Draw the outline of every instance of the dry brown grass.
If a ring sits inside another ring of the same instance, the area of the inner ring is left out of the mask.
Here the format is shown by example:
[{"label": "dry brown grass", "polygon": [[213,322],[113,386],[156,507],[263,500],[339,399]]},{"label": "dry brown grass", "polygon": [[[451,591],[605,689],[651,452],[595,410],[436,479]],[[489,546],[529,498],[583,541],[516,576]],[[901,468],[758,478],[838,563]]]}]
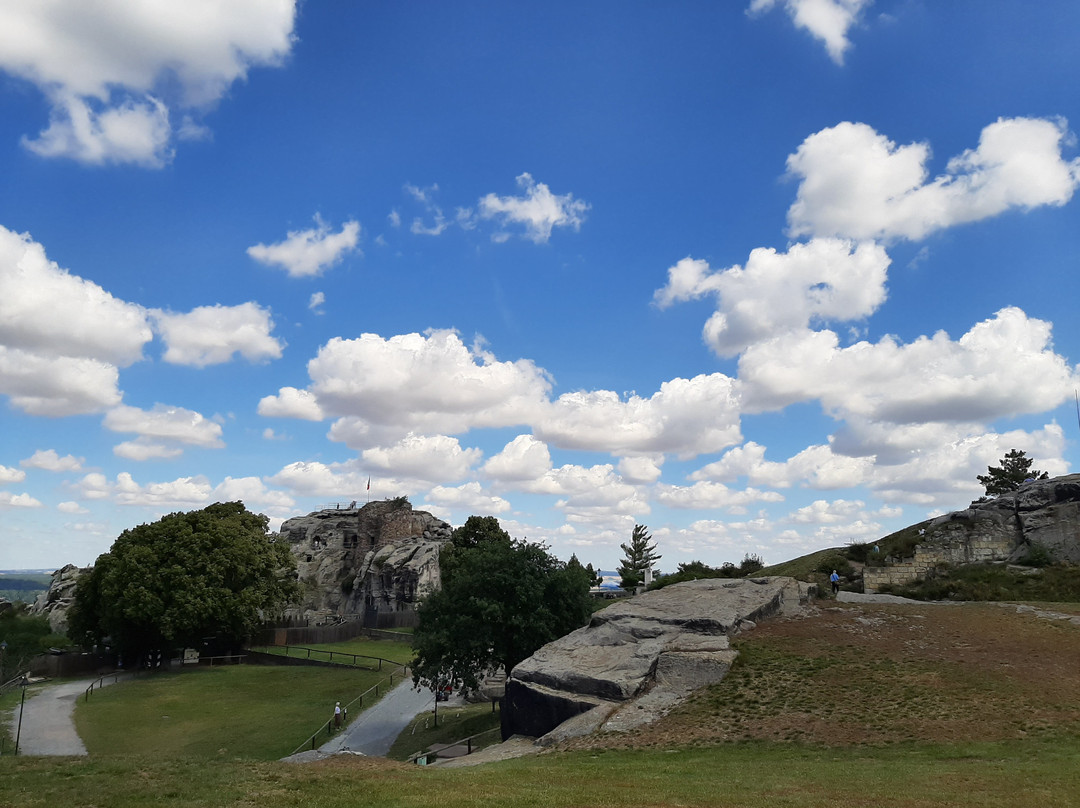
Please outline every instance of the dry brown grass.
[{"label": "dry brown grass", "polygon": [[[830,746],[906,742],[1001,741],[1052,732],[1080,733],[1080,625],[997,604],[918,605],[822,604],[800,616],[767,621],[735,641],[741,656],[724,682],[700,692],[669,716],[631,736],[604,734],[572,743],[574,748],[625,747],[649,748],[755,740],[802,742]],[[1046,607],[1057,612],[1076,613],[1076,608]]]}]

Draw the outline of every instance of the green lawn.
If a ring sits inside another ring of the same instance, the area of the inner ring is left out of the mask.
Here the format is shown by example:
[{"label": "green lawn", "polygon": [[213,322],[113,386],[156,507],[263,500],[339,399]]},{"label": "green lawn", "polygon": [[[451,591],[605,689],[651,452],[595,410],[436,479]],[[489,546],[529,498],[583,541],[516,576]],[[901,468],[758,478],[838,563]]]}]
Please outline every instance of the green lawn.
[{"label": "green lawn", "polygon": [[[283,654],[293,657],[307,657],[306,652],[300,649],[311,649],[320,653],[311,653],[310,658],[328,662],[333,652],[333,661],[347,664],[352,661],[345,655],[350,654],[380,658],[404,665],[411,663],[413,654],[411,644],[389,640],[375,640],[363,638],[358,638],[344,642],[328,644],[314,644],[299,646],[252,646],[252,650],[268,653]],[[374,659],[358,659],[356,664],[363,665],[376,664]]]},{"label": "green lawn", "polygon": [[[276,759],[289,754],[331,718],[336,700],[345,705],[378,682],[385,681],[389,673],[359,669],[239,665],[182,671],[142,678],[97,690],[88,701],[80,699],[76,709],[76,726],[90,754],[129,755],[151,754],[169,757]],[[350,711],[353,717],[361,711],[357,703]],[[374,703],[374,697],[366,697],[365,706]],[[325,733],[318,740],[319,744],[328,739]]]},{"label": "green lawn", "polygon": [[349,806],[475,808],[479,806],[557,808],[564,806],[705,806],[753,808],[804,808],[975,806],[982,808],[1063,808],[1080,804],[1080,739],[1073,737],[992,744],[916,745],[831,749],[767,743],[660,750],[558,753],[465,769],[444,770],[353,758],[303,765],[168,756],[94,757],[88,759],[0,758],[0,805],[33,808],[108,806],[112,808],[227,806],[342,808]]}]

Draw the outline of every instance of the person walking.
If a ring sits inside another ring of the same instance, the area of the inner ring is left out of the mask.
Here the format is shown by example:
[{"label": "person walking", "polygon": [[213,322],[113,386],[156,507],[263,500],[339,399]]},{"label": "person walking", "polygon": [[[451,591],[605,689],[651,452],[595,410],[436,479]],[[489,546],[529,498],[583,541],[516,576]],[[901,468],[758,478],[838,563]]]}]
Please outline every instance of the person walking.
[{"label": "person walking", "polygon": [[340,729],[342,725],[342,710],[340,704],[340,702],[336,702],[334,712],[334,723],[335,729]]},{"label": "person walking", "polygon": [[832,593],[835,595],[839,592],[839,577],[837,571],[834,569],[831,574],[829,579],[831,583]]}]

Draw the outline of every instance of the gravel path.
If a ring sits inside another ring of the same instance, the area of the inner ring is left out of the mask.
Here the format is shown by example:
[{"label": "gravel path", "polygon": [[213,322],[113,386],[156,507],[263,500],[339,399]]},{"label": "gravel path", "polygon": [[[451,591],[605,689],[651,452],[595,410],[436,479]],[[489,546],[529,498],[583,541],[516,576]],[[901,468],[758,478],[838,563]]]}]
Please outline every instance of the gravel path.
[{"label": "gravel path", "polygon": [[[83,679],[29,689],[23,710],[19,746],[19,754],[50,756],[87,755],[87,750],[76,732],[73,720],[73,712],[76,701],[96,679]],[[8,717],[12,737],[17,733],[20,709],[17,705]],[[114,681],[109,679],[102,684],[110,684]]]}]

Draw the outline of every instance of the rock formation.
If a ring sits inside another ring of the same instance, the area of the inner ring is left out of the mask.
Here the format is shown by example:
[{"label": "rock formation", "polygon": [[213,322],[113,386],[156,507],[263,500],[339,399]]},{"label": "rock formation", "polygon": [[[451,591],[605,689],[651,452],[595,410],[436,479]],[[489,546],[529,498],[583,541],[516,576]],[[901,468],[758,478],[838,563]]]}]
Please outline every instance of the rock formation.
[{"label": "rock formation", "polygon": [[503,717],[503,735],[543,736],[541,744],[598,730],[627,730],[660,717],[697,688],[722,679],[738,653],[728,647],[728,639],[766,616],[798,609],[808,598],[810,586],[790,578],[770,578],[701,580],[676,584],[610,606],[594,615],[589,625],[549,644],[514,668],[507,683]]},{"label": "rock formation", "polygon": [[338,617],[364,615],[374,624],[409,624],[417,598],[422,592],[439,586],[439,550],[451,537],[451,526],[424,511],[416,511],[403,499],[375,502],[358,507],[327,509],[283,522],[280,532],[297,559],[298,578],[304,593],[295,615],[319,622]]},{"label": "rock formation", "polygon": [[917,547],[913,558],[893,561],[882,567],[864,568],[864,590],[875,593],[883,584],[901,584],[924,577],[940,564],[958,565],[990,561],[1022,561],[1034,553],[1041,554],[1049,561],[1080,562],[1080,473],[1050,479],[1025,482],[1018,490],[980,502],[973,502],[968,508],[935,518],[926,525],[924,538]]},{"label": "rock formation", "polygon": [[69,564],[54,572],[48,590],[39,595],[30,609],[30,615],[43,615],[47,617],[52,631],[59,634],[65,634],[67,630],[67,614],[74,602],[74,591],[79,576],[93,567],[80,568],[75,565]]}]

